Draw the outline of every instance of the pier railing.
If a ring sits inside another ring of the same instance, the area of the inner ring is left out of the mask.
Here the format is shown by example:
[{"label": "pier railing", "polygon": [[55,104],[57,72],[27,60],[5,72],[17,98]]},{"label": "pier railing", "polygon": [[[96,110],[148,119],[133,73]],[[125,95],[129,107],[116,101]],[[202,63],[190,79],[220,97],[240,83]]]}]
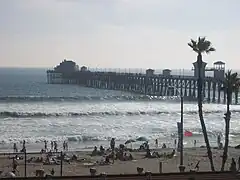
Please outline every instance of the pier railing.
[{"label": "pier railing", "polygon": [[[141,94],[153,96],[177,96],[179,91],[187,100],[191,100],[195,101],[197,97],[197,77],[193,76],[188,76],[159,74],[155,74],[152,72],[144,74],[140,73],[111,72],[103,72],[81,71],[69,73],[61,73],[53,71],[48,71],[48,83],[53,84],[77,84],[91,88],[104,89],[126,91]],[[210,77],[204,77],[203,80],[203,95],[204,99],[208,102],[226,103],[226,92],[222,90],[223,84],[223,80]],[[238,93],[235,93],[235,103],[238,104]],[[174,86],[176,90],[169,91],[168,88],[170,86]]]}]

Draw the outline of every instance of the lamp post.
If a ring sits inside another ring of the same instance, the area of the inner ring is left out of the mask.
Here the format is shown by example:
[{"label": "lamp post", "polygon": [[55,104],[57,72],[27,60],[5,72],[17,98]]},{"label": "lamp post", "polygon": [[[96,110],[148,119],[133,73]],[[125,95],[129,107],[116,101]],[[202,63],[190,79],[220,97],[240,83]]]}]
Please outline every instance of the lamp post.
[{"label": "lamp post", "polygon": [[169,86],[168,88],[171,88],[177,90],[178,93],[180,97],[181,102],[180,106],[181,110],[181,114],[180,125],[181,125],[180,130],[180,161],[179,170],[180,172],[184,172],[185,168],[184,164],[183,163],[183,104],[184,98],[182,94],[182,92],[181,94],[177,88],[173,86]]}]

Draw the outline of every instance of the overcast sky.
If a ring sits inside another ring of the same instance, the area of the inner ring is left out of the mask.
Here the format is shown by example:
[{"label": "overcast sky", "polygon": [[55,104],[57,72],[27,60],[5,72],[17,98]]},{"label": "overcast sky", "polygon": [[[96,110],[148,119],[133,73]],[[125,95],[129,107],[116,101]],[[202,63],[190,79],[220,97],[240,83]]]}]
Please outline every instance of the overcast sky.
[{"label": "overcast sky", "polygon": [[131,68],[175,68],[173,69],[191,68],[193,63],[196,59],[196,54],[191,51],[187,44],[191,38],[195,39],[199,36],[206,36],[213,44],[217,51],[203,58],[212,66],[213,61],[220,60],[226,62],[227,68],[240,69],[240,49],[239,45],[240,39],[240,0],[125,0],[0,0],[0,66],[29,67],[53,67],[65,58],[75,60],[80,66],[85,65],[90,67]]}]

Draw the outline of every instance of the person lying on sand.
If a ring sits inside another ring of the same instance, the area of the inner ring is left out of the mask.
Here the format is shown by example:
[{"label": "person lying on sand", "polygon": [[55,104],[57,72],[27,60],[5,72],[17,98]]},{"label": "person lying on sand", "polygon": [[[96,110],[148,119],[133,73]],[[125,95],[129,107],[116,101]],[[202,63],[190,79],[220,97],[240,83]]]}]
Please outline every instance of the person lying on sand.
[{"label": "person lying on sand", "polygon": [[145,157],[146,158],[159,158],[160,156],[157,151],[156,153],[155,150],[152,154],[150,150],[151,149],[147,149],[147,151]]},{"label": "person lying on sand", "polygon": [[92,150],[91,156],[97,156],[98,154],[97,146],[95,146],[93,152]]},{"label": "person lying on sand", "polygon": [[111,163],[110,164],[110,160],[109,156],[107,156],[103,157],[100,161],[96,161],[96,164],[101,165],[110,165]]},{"label": "person lying on sand", "polygon": [[92,150],[91,156],[101,156],[105,154],[105,149],[101,146],[100,145],[100,150],[99,152],[97,148],[95,145],[93,152]]},{"label": "person lying on sand", "polygon": [[174,154],[175,156],[175,152],[174,148],[173,151],[171,153],[165,154],[167,153],[159,154],[159,153],[154,151],[154,152],[151,153],[150,149],[148,149],[146,153],[145,158],[166,158],[170,159],[173,158]]},{"label": "person lying on sand", "polygon": [[100,149],[100,153],[103,154],[105,153],[105,150],[101,144]]},{"label": "person lying on sand", "polygon": [[132,160],[133,160],[133,157],[131,153],[128,153],[128,155],[125,151],[124,153],[124,150],[120,149],[116,152],[115,160],[125,161]]}]

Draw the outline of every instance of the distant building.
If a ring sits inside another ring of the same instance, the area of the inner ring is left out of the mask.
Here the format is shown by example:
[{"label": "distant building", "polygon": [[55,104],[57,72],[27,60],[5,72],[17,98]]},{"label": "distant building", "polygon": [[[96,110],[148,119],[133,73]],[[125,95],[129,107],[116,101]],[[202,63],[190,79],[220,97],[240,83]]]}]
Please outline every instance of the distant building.
[{"label": "distant building", "polygon": [[212,65],[214,65],[213,69],[214,73],[214,78],[221,80],[223,80],[225,75],[225,63],[221,61],[217,61]]},{"label": "distant building", "polygon": [[63,61],[58,65],[54,68],[54,71],[59,72],[74,72],[79,71],[79,66],[74,62],[73,61],[64,59],[64,61]]},{"label": "distant building", "polygon": [[163,75],[166,76],[171,76],[171,70],[169,69],[164,69],[162,72]]},{"label": "distant building", "polygon": [[88,70],[86,66],[82,66],[80,70],[80,71],[85,72]]},{"label": "distant building", "polygon": [[154,70],[152,69],[147,69],[146,72],[146,76],[153,76],[154,74]]}]

